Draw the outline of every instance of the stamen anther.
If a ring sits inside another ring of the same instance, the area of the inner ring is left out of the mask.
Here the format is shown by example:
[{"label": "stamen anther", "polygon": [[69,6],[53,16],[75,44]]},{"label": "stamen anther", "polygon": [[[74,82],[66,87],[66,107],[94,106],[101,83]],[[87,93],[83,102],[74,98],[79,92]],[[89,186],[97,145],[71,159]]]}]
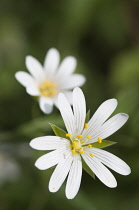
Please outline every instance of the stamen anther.
[{"label": "stamen anther", "polygon": [[76,149],[72,150],[72,155],[75,155],[76,151],[74,150]]},{"label": "stamen anther", "polygon": [[92,137],[89,135],[85,138],[90,139]]},{"label": "stamen anther", "polygon": [[93,158],[94,158],[94,155],[91,153],[88,154]]},{"label": "stamen anther", "polygon": [[85,152],[82,150],[78,152],[81,154],[83,154]]},{"label": "stamen anther", "polygon": [[67,132],[66,137],[71,137],[72,135],[68,133]]},{"label": "stamen anther", "polygon": [[102,138],[98,137],[98,143],[102,143]]},{"label": "stamen anther", "polygon": [[77,135],[78,138],[82,138],[82,135]]},{"label": "stamen anther", "polygon": [[90,144],[89,143],[88,148],[92,148],[92,145]]},{"label": "stamen anther", "polygon": [[88,123],[85,123],[84,128],[87,129],[88,127]]}]

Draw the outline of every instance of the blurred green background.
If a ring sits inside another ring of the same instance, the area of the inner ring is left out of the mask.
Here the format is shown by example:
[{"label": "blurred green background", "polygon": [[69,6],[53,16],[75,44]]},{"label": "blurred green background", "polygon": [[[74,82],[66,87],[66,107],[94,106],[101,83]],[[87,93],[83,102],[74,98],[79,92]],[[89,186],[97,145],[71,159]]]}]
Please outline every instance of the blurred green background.
[{"label": "blurred green background", "polygon": [[[51,0],[40,1],[34,0],[23,1],[13,0],[1,0],[0,5],[0,210],[43,210],[56,209],[65,210],[75,209],[80,210],[84,209],[89,210],[136,210],[139,206],[139,149],[139,108],[139,18],[139,0],[72,0],[68,1],[62,0],[57,1]],[[62,60],[65,56],[71,55],[75,56],[78,60],[77,72],[84,74],[87,78],[87,82],[82,88],[85,94],[87,102],[87,108],[91,110],[91,115],[104,100],[114,97],[118,99],[119,104],[116,112],[124,112],[130,115],[129,120],[123,128],[108,139],[119,143],[106,149],[118,156],[130,165],[132,172],[130,175],[125,177],[113,172],[118,182],[118,187],[114,189],[110,189],[105,186],[96,178],[95,182],[86,172],[83,172],[82,183],[78,195],[72,200],[67,200],[65,196],[65,183],[57,193],[53,194],[48,191],[48,182],[53,170],[40,171],[34,167],[34,163],[37,158],[46,152],[38,152],[30,148],[28,144],[33,137],[53,134],[48,122],[54,123],[59,126],[64,126],[59,113],[56,107],[51,115],[44,115],[39,109],[38,103],[26,93],[24,88],[15,79],[14,74],[20,70],[27,71],[25,65],[25,55],[31,55],[35,57],[43,63],[44,58],[47,50],[52,47],[56,47],[60,52]]]}]

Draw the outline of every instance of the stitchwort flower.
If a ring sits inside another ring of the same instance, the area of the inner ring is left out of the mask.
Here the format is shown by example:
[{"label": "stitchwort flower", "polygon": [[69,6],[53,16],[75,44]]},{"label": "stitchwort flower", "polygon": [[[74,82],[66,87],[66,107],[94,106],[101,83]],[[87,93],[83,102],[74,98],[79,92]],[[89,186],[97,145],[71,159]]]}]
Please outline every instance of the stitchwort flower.
[{"label": "stitchwort flower", "polygon": [[86,108],[85,99],[81,89],[77,87],[73,91],[73,111],[64,94],[60,93],[58,99],[59,108],[64,122],[67,130],[67,132],[65,132],[61,135],[62,130],[59,130],[59,136],[46,136],[33,139],[30,144],[31,147],[38,150],[54,150],[42,156],[36,161],[35,166],[41,170],[44,170],[56,165],[57,165],[50,179],[49,185],[49,189],[52,193],[58,191],[61,186],[66,178],[67,176],[66,192],[66,196],[69,200],[75,197],[79,189],[81,181],[82,173],[82,168],[84,168],[84,163],[98,178],[103,183],[108,187],[113,188],[117,186],[116,178],[113,175],[107,168],[108,167],[113,170],[120,174],[124,175],[128,175],[131,171],[128,165],[124,161],[112,154],[99,148],[106,146],[108,142],[104,139],[111,135],[123,126],[126,122],[128,118],[128,115],[124,113],[120,113],[108,119],[115,109],[117,105],[117,99],[111,99],[104,102],[98,109],[89,121],[86,124]]},{"label": "stitchwort flower", "polygon": [[57,106],[57,97],[59,93],[59,92],[63,92],[66,96],[71,104],[72,104],[72,93],[70,90],[77,86],[81,86],[83,85],[85,81],[85,77],[83,75],[79,74],[72,74],[75,70],[77,63],[76,59],[74,57],[70,56],[66,57],[61,63],[59,66],[60,58],[60,56],[58,51],[56,49],[52,48],[47,52],[46,57],[44,62],[44,66],[42,66],[38,60],[31,56],[27,56],[26,59],[26,66],[30,73],[31,74],[25,73],[27,72],[20,71],[15,74],[16,79],[24,86],[25,86],[27,93],[33,96],[38,96],[39,100],[39,104],[42,111],[47,114],[51,113],[53,108],[53,104]]}]

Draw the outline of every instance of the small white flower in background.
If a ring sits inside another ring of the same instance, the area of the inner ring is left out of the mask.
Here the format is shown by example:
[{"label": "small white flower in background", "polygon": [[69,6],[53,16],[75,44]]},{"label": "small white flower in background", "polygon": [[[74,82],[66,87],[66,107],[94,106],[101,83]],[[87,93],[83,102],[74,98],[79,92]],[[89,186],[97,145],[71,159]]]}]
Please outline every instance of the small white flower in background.
[{"label": "small white flower in background", "polygon": [[123,126],[126,122],[128,118],[128,114],[121,113],[117,114],[109,119],[108,119],[115,109],[117,105],[117,99],[111,99],[104,102],[98,109],[88,123],[85,123],[86,113],[86,105],[84,96],[80,88],[75,88],[73,91],[73,111],[64,94],[60,93],[58,100],[59,108],[67,130],[66,138],[55,136],[49,136],[39,137],[34,139],[30,142],[30,146],[35,149],[40,150],[55,150],[51,152],[42,156],[36,161],[35,166],[41,170],[44,170],[56,165],[57,165],[50,179],[49,185],[49,189],[52,193],[58,191],[61,186],[68,175],[66,187],[66,196],[69,200],[75,197],[79,189],[81,181],[82,173],[82,158],[89,167],[98,178],[108,187],[113,188],[117,186],[117,183],[115,178],[112,174],[104,165],[105,165],[120,174],[124,175],[128,175],[131,171],[128,165],[123,161],[121,159],[110,153],[101,149],[96,148],[92,146],[94,142],[98,142],[98,144],[103,144],[103,139],[104,139],[111,135]]},{"label": "small white flower in background", "polygon": [[30,73],[31,74],[25,73],[27,72],[20,71],[15,74],[16,79],[24,86],[25,86],[27,93],[33,96],[38,96],[39,98],[39,104],[42,111],[47,114],[51,113],[53,109],[53,104],[57,106],[57,97],[59,93],[59,92],[63,92],[66,96],[70,103],[72,104],[72,93],[70,90],[77,86],[82,86],[85,82],[85,78],[83,75],[79,74],[72,74],[75,70],[77,63],[76,59],[74,57],[70,56],[66,57],[61,63],[59,66],[60,61],[60,57],[59,52],[54,48],[52,48],[47,52],[46,57],[44,62],[44,66],[42,66],[38,60],[31,56],[27,56],[26,59],[26,66]]}]

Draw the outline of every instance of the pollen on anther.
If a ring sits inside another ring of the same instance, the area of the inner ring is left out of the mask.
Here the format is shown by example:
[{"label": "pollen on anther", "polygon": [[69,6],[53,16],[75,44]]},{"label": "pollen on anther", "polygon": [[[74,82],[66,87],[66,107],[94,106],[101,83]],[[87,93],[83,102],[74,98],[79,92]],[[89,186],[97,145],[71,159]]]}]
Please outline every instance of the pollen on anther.
[{"label": "pollen on anther", "polygon": [[82,150],[78,152],[81,154],[83,154],[85,152]]},{"label": "pollen on anther", "polygon": [[75,155],[76,151],[74,150],[72,150],[72,155]]},{"label": "pollen on anther", "polygon": [[92,145],[90,144],[89,143],[88,148],[92,148]]},{"label": "pollen on anther", "polygon": [[67,132],[66,137],[71,137],[72,135],[68,133]]},{"label": "pollen on anther", "polygon": [[89,135],[85,138],[90,139],[92,137]]},{"label": "pollen on anther", "polygon": [[85,123],[84,128],[87,129],[88,127],[88,123]]},{"label": "pollen on anther", "polygon": [[98,143],[102,143],[102,138],[98,137]]},{"label": "pollen on anther", "polygon": [[82,135],[77,135],[78,138],[82,138]]},{"label": "pollen on anther", "polygon": [[89,155],[93,158],[94,156],[91,152]]}]

